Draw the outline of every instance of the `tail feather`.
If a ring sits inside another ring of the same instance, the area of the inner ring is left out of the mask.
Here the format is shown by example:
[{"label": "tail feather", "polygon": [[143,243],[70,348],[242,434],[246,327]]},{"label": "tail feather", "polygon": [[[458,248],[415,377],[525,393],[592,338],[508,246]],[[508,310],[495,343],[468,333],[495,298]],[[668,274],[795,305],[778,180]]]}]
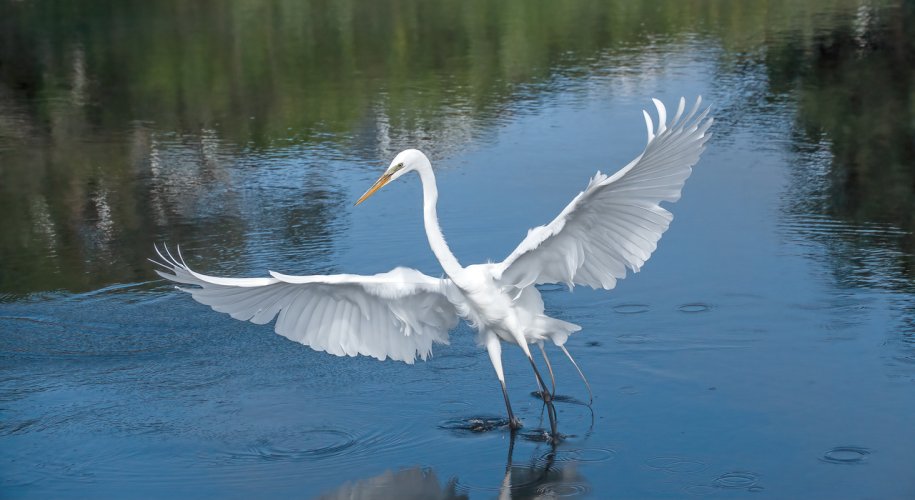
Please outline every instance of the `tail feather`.
[{"label": "tail feather", "polygon": [[570,334],[581,330],[581,327],[575,324],[546,316],[541,316],[536,323],[536,328],[542,332],[542,336],[550,338],[555,345],[560,346],[565,344]]}]

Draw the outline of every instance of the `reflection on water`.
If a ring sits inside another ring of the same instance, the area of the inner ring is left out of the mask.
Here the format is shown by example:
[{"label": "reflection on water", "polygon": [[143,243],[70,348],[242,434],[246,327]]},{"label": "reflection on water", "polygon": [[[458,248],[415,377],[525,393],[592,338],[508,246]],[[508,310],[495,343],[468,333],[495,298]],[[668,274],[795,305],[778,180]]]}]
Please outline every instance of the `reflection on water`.
[{"label": "reflection on water", "polygon": [[[291,496],[467,498],[572,496],[650,498],[768,493],[779,499],[811,496],[911,498],[915,362],[915,7],[901,0],[731,1],[377,1],[31,2],[0,0],[0,328],[0,489],[5,497],[287,497]],[[380,272],[402,264],[439,274],[421,231],[417,185],[404,182],[369,206],[350,207],[396,151],[411,146],[428,151],[440,173],[442,224],[455,251],[466,263],[503,258],[529,228],[553,217],[597,169],[610,170],[631,159],[645,139],[639,112],[655,94],[667,100],[701,93],[715,107],[716,134],[674,210],[677,219],[644,271],[608,294],[543,286],[548,313],[584,326],[568,343],[594,387],[594,409],[578,404],[588,396],[572,366],[556,362],[558,430],[567,438],[554,448],[543,440],[543,410],[524,360],[506,352],[507,383],[525,427],[514,442],[501,424],[502,397],[485,356],[463,324],[431,361],[411,366],[315,353],[261,328],[219,316],[154,281],[147,261],[155,241],[181,245],[197,267],[218,274]]]},{"label": "reflection on water", "polygon": [[[472,144],[490,141],[493,128],[570,90],[587,91],[589,77],[602,73],[631,93],[650,86],[664,65],[662,54],[711,36],[729,52],[722,63],[723,78],[744,78],[741,62],[770,41],[769,32],[800,33],[800,38],[775,38],[772,51],[814,51],[822,31],[856,13],[854,0],[797,6],[795,2],[574,2],[516,2],[438,2],[434,9],[423,2],[270,2],[254,7],[245,2],[102,2],[75,6],[67,2],[0,2],[0,162],[0,210],[9,215],[0,236],[0,290],[20,293],[57,289],[80,291],[111,283],[141,281],[149,277],[145,260],[154,241],[217,242],[234,260],[251,252],[252,241],[265,236],[276,246],[309,246],[324,256],[333,249],[331,223],[342,219],[338,182],[348,183],[405,147],[420,147],[436,158],[451,156]],[[714,57],[717,50],[699,45],[680,57]],[[299,267],[316,261],[302,257]]]},{"label": "reflection on water", "polygon": [[386,499],[391,498],[444,499],[467,499],[482,493],[496,494],[500,500],[523,499],[541,499],[587,495],[591,491],[588,481],[579,473],[577,462],[602,461],[612,458],[612,452],[603,449],[601,454],[595,454],[593,450],[559,449],[553,443],[545,453],[537,449],[538,454],[525,463],[516,463],[514,456],[516,434],[512,433],[508,445],[508,454],[501,482],[487,485],[474,485],[454,477],[441,486],[434,470],[418,467],[396,471],[387,471],[379,476],[347,483],[332,493],[317,497],[323,500],[338,499]]},{"label": "reflection on water", "polygon": [[906,340],[915,324],[915,178],[915,36],[915,4],[902,2],[887,9],[877,9],[865,4],[848,17],[816,35],[807,49],[786,44],[778,49],[768,61],[769,75],[774,91],[794,94],[797,100],[794,137],[798,166],[791,171],[791,186],[785,200],[786,214],[782,223],[788,235],[806,249],[804,253],[826,260],[838,285],[843,288],[883,288],[906,292],[895,299],[902,326],[900,334],[891,335],[888,341],[899,346],[903,353],[895,359],[907,362],[915,357],[915,351]]},{"label": "reflection on water", "polygon": [[788,199],[788,227],[806,238],[829,243],[827,250],[835,261],[837,279],[849,283],[911,289],[915,275],[915,108],[912,90],[915,86],[915,9],[909,1],[893,8],[880,10],[863,5],[855,14],[816,36],[808,49],[784,44],[769,61],[771,85],[777,90],[797,89],[796,145],[801,163],[792,172],[792,191]]},{"label": "reflection on water", "polygon": [[418,467],[416,468],[385,472],[378,476],[348,483],[332,493],[321,495],[317,498],[323,500],[394,499],[468,500],[468,495],[457,493],[454,479],[442,486],[434,471]]}]

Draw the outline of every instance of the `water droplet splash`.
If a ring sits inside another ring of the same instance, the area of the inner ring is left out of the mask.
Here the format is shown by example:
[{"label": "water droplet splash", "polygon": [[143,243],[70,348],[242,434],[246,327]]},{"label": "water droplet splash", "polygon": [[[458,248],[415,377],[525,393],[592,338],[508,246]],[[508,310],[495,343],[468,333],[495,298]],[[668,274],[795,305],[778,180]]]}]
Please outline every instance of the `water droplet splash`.
[{"label": "water droplet splash", "polygon": [[469,417],[450,419],[443,422],[439,425],[439,428],[452,431],[458,434],[462,434],[467,432],[478,433],[483,433],[498,430],[507,429],[509,425],[508,419],[499,417],[487,416],[476,416]]}]

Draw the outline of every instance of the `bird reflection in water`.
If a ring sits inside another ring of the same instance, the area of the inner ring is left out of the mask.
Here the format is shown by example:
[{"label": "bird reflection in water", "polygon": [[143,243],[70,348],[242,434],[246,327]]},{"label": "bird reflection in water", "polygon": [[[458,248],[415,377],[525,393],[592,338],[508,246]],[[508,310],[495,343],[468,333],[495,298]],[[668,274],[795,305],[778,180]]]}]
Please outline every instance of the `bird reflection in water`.
[{"label": "bird reflection in water", "polygon": [[330,493],[319,496],[319,500],[393,499],[467,500],[469,496],[457,492],[457,479],[451,479],[442,487],[437,476],[432,469],[421,467],[414,467],[395,471],[387,471],[377,476],[347,483]]},{"label": "bird reflection in water", "polygon": [[[588,492],[588,484],[573,461],[557,461],[557,440],[548,440],[549,451],[542,455],[536,454],[523,464],[514,464],[513,457],[517,436],[530,437],[530,434],[523,435],[513,431],[510,436],[507,458],[503,477],[498,486],[479,488],[487,490],[497,489],[499,500],[510,500],[548,498]],[[459,478],[451,478],[442,484],[434,470],[426,467],[414,467],[395,471],[387,471],[377,476],[347,483],[332,492],[319,496],[319,500],[364,500],[397,498],[403,499],[467,500],[477,488],[462,484]]]}]

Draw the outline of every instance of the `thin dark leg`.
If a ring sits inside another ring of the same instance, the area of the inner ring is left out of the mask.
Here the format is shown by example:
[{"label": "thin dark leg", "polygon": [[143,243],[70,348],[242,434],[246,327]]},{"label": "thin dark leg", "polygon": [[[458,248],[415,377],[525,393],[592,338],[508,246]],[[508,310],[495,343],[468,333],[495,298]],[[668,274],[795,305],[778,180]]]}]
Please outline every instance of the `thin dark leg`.
[{"label": "thin dark leg", "polygon": [[550,426],[550,431],[544,433],[548,440],[552,445],[558,444],[561,440],[558,431],[558,418],[553,401],[545,401],[541,411],[539,424],[542,426],[543,422],[543,410],[546,410]]},{"label": "thin dark leg", "polygon": [[552,401],[552,395],[546,390],[546,386],[540,374],[532,357],[528,353],[528,358],[531,365],[535,374],[535,376],[541,388],[541,393],[543,397],[544,402],[551,403]]},{"label": "thin dark leg", "polygon": [[552,402],[546,402],[551,431],[550,432],[550,441],[554,444],[559,442],[559,438],[557,421],[557,417],[555,408]]},{"label": "thin dark leg", "polygon": [[489,334],[486,339],[486,345],[490,358],[491,362],[499,380],[503,394],[509,419],[509,426],[513,431],[522,427],[521,421],[514,416],[510,403],[505,383],[505,379],[501,359],[501,346],[499,338],[493,334]]},{"label": "thin dark leg", "polygon": [[510,403],[505,383],[500,380],[500,382],[504,398],[509,419],[509,426],[512,431],[522,428],[522,423],[514,415]]},{"label": "thin dark leg", "polygon": [[511,499],[511,475],[513,463],[513,450],[517,434],[513,431],[510,436],[507,460],[506,461],[505,472],[502,484],[500,488],[500,493],[499,497],[500,499],[504,498]]},{"label": "thin dark leg", "polygon": [[551,381],[551,385],[552,389],[550,394],[555,397],[556,391],[556,387],[555,376],[552,368],[551,363],[546,353],[544,346],[542,342],[538,342],[538,346],[541,352],[543,358],[547,366],[550,375]]},{"label": "thin dark leg", "polygon": [[564,345],[559,345],[560,348],[565,354],[578,372],[586,387],[589,394],[589,407],[593,402],[593,394],[590,385],[583,372]]}]

